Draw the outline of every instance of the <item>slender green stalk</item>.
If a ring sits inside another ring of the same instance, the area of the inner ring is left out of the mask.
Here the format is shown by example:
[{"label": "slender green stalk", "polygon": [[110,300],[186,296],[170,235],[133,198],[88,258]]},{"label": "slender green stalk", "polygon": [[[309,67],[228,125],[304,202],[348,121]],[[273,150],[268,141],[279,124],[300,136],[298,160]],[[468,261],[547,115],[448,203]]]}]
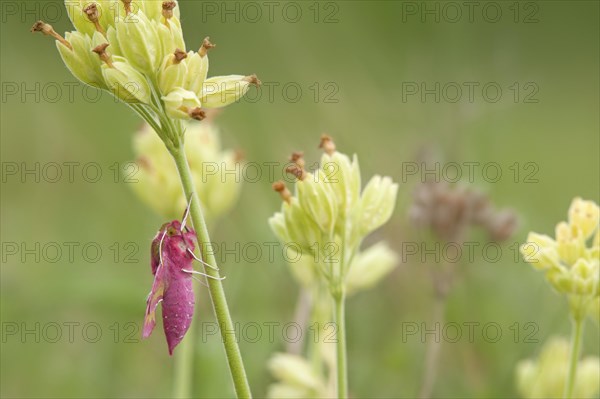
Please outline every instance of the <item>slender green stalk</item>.
[{"label": "slender green stalk", "polygon": [[[452,278],[454,272],[454,268],[453,264],[447,262],[440,265],[430,265],[434,294],[434,302],[432,312],[434,326],[443,326],[445,319],[445,315],[448,295],[451,288]],[[438,373],[439,365],[439,358],[442,347],[442,343],[438,336],[426,342],[426,350],[422,384],[420,388],[419,395],[419,399],[427,399],[431,397],[434,389]]]},{"label": "slender green stalk", "polygon": [[571,399],[573,396],[573,392],[575,384],[577,367],[578,365],[581,347],[581,341],[583,329],[584,319],[583,317],[573,317],[572,322],[572,327],[571,346],[569,368],[563,397],[566,399]]},{"label": "slender green stalk", "polygon": [[[229,311],[219,271],[209,267],[204,267],[204,271],[209,277],[207,281],[215,315],[219,324],[222,338],[237,397],[242,398],[251,398],[251,393],[237,341],[233,324]],[[199,198],[196,191],[189,166],[182,143],[178,147],[170,149],[178,170],[186,197],[191,199],[190,214],[197,236],[198,242],[202,247],[201,255],[204,262],[216,268],[216,260],[210,244],[210,239],[205,221],[203,216]],[[193,348],[187,348],[193,355]]]},{"label": "slender green stalk", "polygon": [[179,345],[179,351],[175,356],[175,376],[173,397],[179,399],[192,397],[192,375],[195,346],[195,322],[192,321],[186,336]]},{"label": "slender green stalk", "polygon": [[345,313],[345,295],[342,293],[334,296],[335,316],[335,320],[337,327],[336,343],[337,355],[337,388],[338,398],[348,398],[348,392],[347,362],[346,345]]},{"label": "slender green stalk", "polygon": [[[426,350],[424,372],[423,380],[419,394],[419,398],[423,399],[427,399],[431,397],[437,376],[440,352],[441,352],[441,340],[436,337],[432,340],[428,340],[426,344]],[[434,326],[443,326],[445,318],[444,316],[446,305],[446,296],[436,295],[433,310],[433,318]]]}]

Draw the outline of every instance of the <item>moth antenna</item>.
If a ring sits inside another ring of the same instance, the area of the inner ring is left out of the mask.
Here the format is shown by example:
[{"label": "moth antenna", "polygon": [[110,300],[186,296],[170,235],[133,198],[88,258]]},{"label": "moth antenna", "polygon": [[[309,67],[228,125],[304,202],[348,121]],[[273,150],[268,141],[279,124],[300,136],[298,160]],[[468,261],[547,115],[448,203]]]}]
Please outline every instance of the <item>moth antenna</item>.
[{"label": "moth antenna", "polygon": [[207,283],[198,278],[193,275],[191,277],[196,281],[200,283],[207,288],[208,288],[208,287]]},{"label": "moth antenna", "polygon": [[182,233],[185,228],[188,216],[189,216],[190,209],[193,198],[193,192],[190,196],[186,209],[184,213],[183,219],[182,219],[180,231],[181,231]]},{"label": "moth antenna", "polygon": [[207,274],[193,270],[181,269],[183,272],[188,273],[194,275],[199,275],[203,276],[207,278],[211,278],[215,280],[219,280],[220,281],[225,280],[226,277],[222,277],[216,278],[218,277],[211,276]]},{"label": "moth antenna", "polygon": [[189,248],[187,248],[187,251],[191,254],[193,258],[202,264],[214,270],[218,271],[219,269],[218,267],[214,266],[211,265],[205,262],[201,259],[197,257],[193,251]]},{"label": "moth antenna", "polygon": [[166,235],[166,229],[163,233],[163,234],[159,243],[159,265],[161,266],[163,265],[162,248],[163,242]]}]

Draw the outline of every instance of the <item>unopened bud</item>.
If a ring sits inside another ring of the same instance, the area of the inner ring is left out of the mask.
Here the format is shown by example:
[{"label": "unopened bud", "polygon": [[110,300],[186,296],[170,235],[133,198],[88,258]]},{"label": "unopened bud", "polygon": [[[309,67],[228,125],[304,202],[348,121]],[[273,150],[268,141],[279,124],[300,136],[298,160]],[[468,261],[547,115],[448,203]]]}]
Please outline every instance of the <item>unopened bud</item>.
[{"label": "unopened bud", "polygon": [[104,35],[105,35],[105,31],[104,30],[100,24],[99,20],[100,16],[96,3],[91,3],[83,9],[83,11],[86,15],[89,21],[93,23],[95,26],[96,30]]}]

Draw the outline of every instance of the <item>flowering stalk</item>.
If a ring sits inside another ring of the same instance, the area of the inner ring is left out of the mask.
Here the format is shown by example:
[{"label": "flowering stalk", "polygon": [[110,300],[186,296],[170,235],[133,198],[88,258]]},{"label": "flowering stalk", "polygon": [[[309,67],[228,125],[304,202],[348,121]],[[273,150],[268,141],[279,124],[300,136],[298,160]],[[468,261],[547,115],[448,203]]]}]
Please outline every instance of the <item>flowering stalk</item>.
[{"label": "flowering stalk", "polygon": [[374,176],[362,191],[357,156],[351,158],[337,151],[335,144],[329,136],[323,134],[320,147],[324,150],[320,167],[313,172],[305,171],[305,161],[301,152],[292,153],[291,164],[286,171],[296,176],[295,195],[288,190],[283,182],[277,182],[273,186],[283,200],[282,209],[269,220],[272,229],[281,241],[294,244],[300,254],[305,253],[310,260],[301,273],[316,294],[322,284],[326,288],[333,306],[329,306],[336,324],[336,362],[337,398],[348,398],[348,390],[345,315],[345,301],[347,292],[372,285],[393,267],[395,256],[382,244],[377,244],[360,254],[359,247],[365,237],[388,221],[394,209],[398,186],[388,177]]},{"label": "flowering stalk", "polygon": [[525,261],[531,264],[535,269],[543,271],[546,279],[553,289],[567,298],[569,305],[572,323],[572,333],[569,366],[563,393],[564,398],[572,398],[574,389],[577,384],[576,380],[584,322],[600,295],[600,231],[599,227],[600,215],[600,209],[594,201],[587,201],[578,197],[573,199],[568,212],[568,221],[564,221],[557,224],[555,230],[555,238],[531,232],[528,236],[527,241],[520,248]]},{"label": "flowering stalk", "polygon": [[583,329],[584,319],[574,317],[572,321],[573,326],[572,331],[569,367],[565,385],[565,389],[563,397],[566,399],[571,399],[573,395],[577,371],[577,367],[579,363],[579,358],[581,350],[581,341]]},{"label": "flowering stalk", "polygon": [[[133,8],[130,0],[115,1],[111,0],[86,1],[80,0],[66,0],[67,11],[76,30],[62,37],[49,25],[41,21],[35,23],[31,30],[54,38],[60,55],[71,73],[83,83],[109,92],[126,104],[151,126],[161,139],[175,161],[186,198],[192,198],[190,212],[199,245],[209,245],[210,241],[198,196],[184,150],[184,122],[193,119],[201,121],[206,117],[206,109],[224,107],[237,101],[245,95],[251,85],[260,83],[256,76],[231,75],[207,78],[208,66],[208,50],[215,47],[206,37],[197,51],[187,51],[179,18],[180,14],[177,1],[137,0]],[[206,267],[209,289],[215,313],[221,328],[225,350],[238,397],[250,397],[251,395],[218,271]],[[178,362],[178,385],[190,384],[191,360]],[[210,247],[201,252],[204,262],[216,268],[216,263]],[[193,341],[185,345],[187,360],[193,356]]]},{"label": "flowering stalk", "polygon": [[347,398],[348,396],[347,356],[345,320],[345,295],[342,293],[334,297],[335,307],[335,320],[337,328],[336,337],[336,344],[337,348],[336,352],[337,358],[337,382],[338,398]]},{"label": "flowering stalk", "polygon": [[[212,278],[207,279],[215,315],[219,323],[221,334],[225,349],[237,396],[241,398],[251,398],[251,393],[240,352],[235,335],[235,330],[230,316],[224,291],[218,270],[206,266],[203,271]],[[197,196],[192,177],[183,146],[182,144],[178,149],[170,150],[179,171],[183,189],[187,196],[192,198],[190,213],[193,225],[197,233],[198,242],[204,244],[202,253],[203,261],[212,266],[216,266],[216,260],[210,244],[210,239],[206,224],[203,217],[198,196]]]}]

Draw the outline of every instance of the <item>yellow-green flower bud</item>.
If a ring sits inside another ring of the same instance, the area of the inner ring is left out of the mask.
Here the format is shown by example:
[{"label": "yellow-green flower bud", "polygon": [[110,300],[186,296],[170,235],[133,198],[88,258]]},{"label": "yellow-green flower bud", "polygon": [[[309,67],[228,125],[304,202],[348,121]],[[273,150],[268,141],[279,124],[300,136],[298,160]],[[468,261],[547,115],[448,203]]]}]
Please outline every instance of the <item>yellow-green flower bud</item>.
[{"label": "yellow-green flower bud", "polygon": [[110,44],[110,49],[113,56],[123,56],[121,49],[120,50],[117,34],[117,32],[114,26],[110,26],[107,30],[107,39]]},{"label": "yellow-green flower bud", "polygon": [[543,235],[532,232],[527,236],[527,242],[521,245],[520,250],[525,261],[529,263],[535,268],[539,270],[544,270],[554,268],[560,268],[560,259],[557,250],[557,246],[555,241],[546,235]]},{"label": "yellow-green flower bud", "polygon": [[[360,172],[357,158],[355,154],[352,160],[346,155],[336,151],[331,154],[324,153],[321,159],[321,168],[325,174],[337,198],[339,217],[340,222],[344,220],[352,214],[360,199],[361,181]],[[340,231],[344,226],[340,225],[335,227]],[[322,140],[329,137],[325,135]]]},{"label": "yellow-green flower bud", "polygon": [[207,78],[209,64],[207,55],[203,56],[196,52],[189,52],[186,59],[187,71],[183,85],[185,89],[196,93],[199,97],[202,96],[202,87]]},{"label": "yellow-green flower bud", "polygon": [[187,55],[184,51],[177,49],[174,53],[166,56],[159,73],[159,86],[161,93],[166,94],[172,91],[176,88],[182,88],[183,86],[185,77],[187,73],[187,66],[184,61]]},{"label": "yellow-green flower bud", "polygon": [[597,230],[600,219],[600,207],[592,201],[586,201],[577,196],[572,202],[568,212],[569,218],[569,223],[581,230],[584,240],[586,240]]},{"label": "yellow-green flower bud", "polygon": [[395,207],[398,187],[389,177],[383,177],[376,175],[369,181],[362,194],[359,214],[360,220],[359,224],[360,232],[365,235],[375,230],[387,222],[391,216]]},{"label": "yellow-green flower bud", "polygon": [[89,19],[84,9],[92,4],[96,4],[100,9],[97,13],[102,14],[103,8],[97,3],[84,0],[65,0],[65,7],[66,7],[68,16],[78,32],[89,35],[91,37],[96,30],[95,24]]},{"label": "yellow-green flower bud", "polygon": [[325,234],[331,236],[337,220],[338,214],[337,198],[333,188],[333,183],[329,182],[323,170],[319,169],[313,174],[308,173],[303,180],[299,180],[296,185],[300,205]]},{"label": "yellow-green flower bud", "polygon": [[316,243],[321,243],[322,239],[322,235],[319,227],[312,218],[308,215],[300,204],[297,198],[292,198],[289,203],[285,202],[282,207],[282,211],[286,222],[287,235],[290,240],[289,242],[299,246],[303,252],[313,253]]},{"label": "yellow-green flower bud", "polygon": [[128,63],[126,59],[122,57],[114,57],[113,61],[102,66],[102,73],[108,87],[116,97],[128,103],[141,103],[148,104],[151,100],[151,90],[145,77],[132,66]]},{"label": "yellow-green flower bud", "polygon": [[571,273],[574,287],[573,288],[575,294],[589,296],[594,296],[598,295],[598,282],[599,278],[598,274],[600,271],[598,268],[598,262],[593,263],[584,259],[578,259],[571,269]]},{"label": "yellow-green flower bud", "polygon": [[219,76],[206,79],[202,87],[202,93],[200,98],[205,108],[220,108],[231,104],[241,99],[247,92],[251,85],[261,85],[256,75],[247,76],[237,75],[230,75],[228,76]]},{"label": "yellow-green flower bud", "polygon": [[[74,76],[82,82],[91,86],[102,88],[107,88],[102,73],[101,67],[102,63],[98,56],[91,51],[94,47],[91,37],[76,31],[74,32],[67,32],[66,39],[71,45],[72,49],[60,41],[55,42],[62,58],[65,64]],[[97,31],[94,35],[94,42],[105,41]]]},{"label": "yellow-green flower bud", "polygon": [[133,13],[124,18],[117,18],[116,23],[116,27],[118,42],[118,46],[122,54],[134,68],[150,76],[155,76],[159,66],[163,59],[162,49],[154,23],[151,22],[142,11],[132,12]]},{"label": "yellow-green flower bud", "polygon": [[173,18],[164,23],[154,23],[160,43],[161,50],[161,54],[168,54],[173,53],[176,49],[187,50],[183,36],[182,30],[179,19]]},{"label": "yellow-green flower bud", "polygon": [[387,244],[380,242],[357,254],[354,259],[349,270],[346,281],[346,291],[348,295],[373,287],[395,267],[398,262],[398,256]]},{"label": "yellow-green flower bud", "polygon": [[182,88],[176,88],[167,95],[162,97],[166,107],[166,112],[171,118],[188,120],[193,119],[201,120],[204,119],[205,115],[201,108],[201,104],[195,93],[186,90]]},{"label": "yellow-green flower bud", "polygon": [[287,230],[286,221],[283,213],[277,211],[273,216],[269,218],[268,222],[272,230],[277,237],[283,242],[290,242],[291,240]]},{"label": "yellow-green flower bud", "polygon": [[585,242],[580,230],[576,226],[570,225],[565,222],[559,222],[556,227],[555,232],[558,254],[563,261],[570,265],[574,264],[577,260],[584,255],[585,249]]}]

